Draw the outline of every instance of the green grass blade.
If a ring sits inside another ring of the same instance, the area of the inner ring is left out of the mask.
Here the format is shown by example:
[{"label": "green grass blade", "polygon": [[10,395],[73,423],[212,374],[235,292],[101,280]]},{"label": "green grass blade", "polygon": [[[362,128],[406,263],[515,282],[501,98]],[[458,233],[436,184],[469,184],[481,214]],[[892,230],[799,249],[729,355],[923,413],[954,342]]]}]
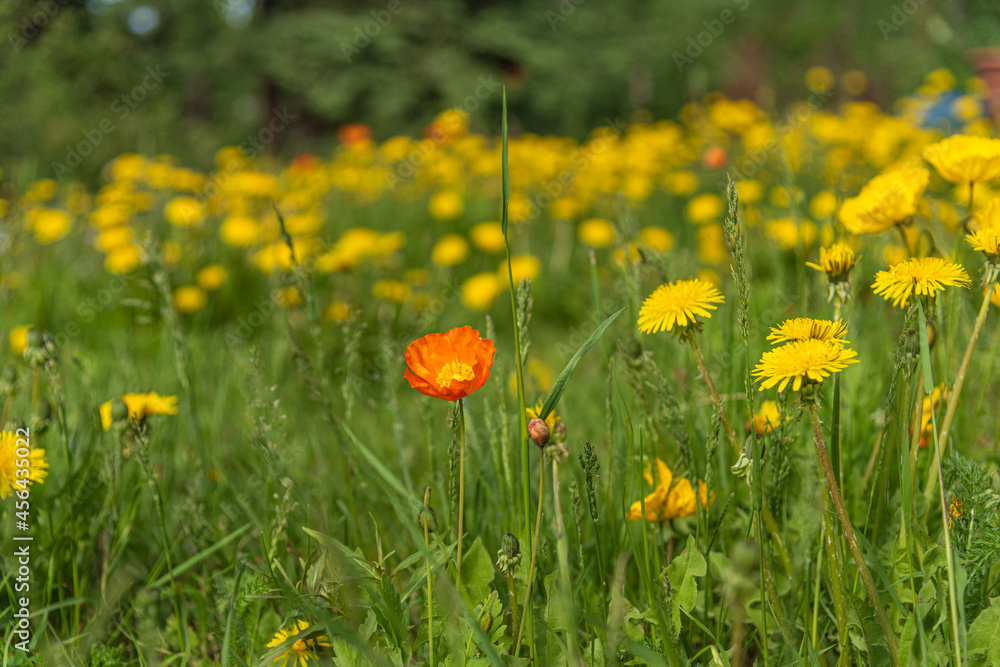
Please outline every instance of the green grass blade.
[{"label": "green grass blade", "polygon": [[247,523],[206,549],[193,556],[184,562],[175,567],[169,572],[158,579],[149,586],[152,588],[157,588],[162,586],[170,581],[171,576],[176,577],[182,574],[206,558],[241,536],[251,528],[252,523]]},{"label": "green grass blade", "polygon": [[589,349],[598,342],[610,324],[629,307],[624,306],[606,319],[577,351],[560,373],[544,402],[540,417],[543,421],[551,414],[561,397],[574,371],[576,366]]},{"label": "green grass blade", "polygon": [[502,117],[501,126],[502,148],[502,212],[501,217],[502,231],[505,237],[507,236],[509,195],[508,140],[508,132],[506,90],[505,85],[502,90]]}]

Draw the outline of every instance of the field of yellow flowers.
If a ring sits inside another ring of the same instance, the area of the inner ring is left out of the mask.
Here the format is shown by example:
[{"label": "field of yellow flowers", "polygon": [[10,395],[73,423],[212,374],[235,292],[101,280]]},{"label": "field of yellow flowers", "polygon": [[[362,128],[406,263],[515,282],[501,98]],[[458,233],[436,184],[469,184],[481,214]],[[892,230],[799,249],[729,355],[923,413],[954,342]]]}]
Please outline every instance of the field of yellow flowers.
[{"label": "field of yellow flowers", "polygon": [[781,111],[713,94],[671,120],[611,119],[583,140],[508,132],[506,111],[499,126],[478,131],[461,110],[444,110],[419,138],[396,136],[377,143],[363,123],[342,127],[335,152],[277,161],[248,146],[221,148],[213,172],[194,171],[170,156],[121,155],[106,165],[100,188],[13,171],[0,177],[0,300],[3,316],[0,465],[3,658],[4,665],[602,665],[1000,665],[1000,322],[1000,143],[980,82],[959,83],[943,69],[888,111],[861,99],[865,74],[812,69],[801,102]]}]

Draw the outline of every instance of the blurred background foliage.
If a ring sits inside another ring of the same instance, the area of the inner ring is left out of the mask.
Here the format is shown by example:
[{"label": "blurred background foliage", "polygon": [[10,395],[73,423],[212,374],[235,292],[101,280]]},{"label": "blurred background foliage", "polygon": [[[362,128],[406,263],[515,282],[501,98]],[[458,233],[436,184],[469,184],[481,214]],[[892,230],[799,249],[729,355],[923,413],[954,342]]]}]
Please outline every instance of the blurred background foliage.
[{"label": "blurred background foliage", "polygon": [[1000,3],[983,1],[930,3],[926,0],[797,2],[789,0],[629,0],[606,4],[595,0],[393,0],[324,2],[316,0],[0,0],[0,165],[18,180],[56,176],[55,163],[80,162],[72,178],[94,182],[106,160],[122,152],[173,153],[190,166],[208,168],[218,147],[255,138],[279,110],[295,118],[266,144],[266,151],[286,156],[305,150],[322,153],[336,141],[336,129],[348,123],[366,122],[378,140],[397,134],[418,134],[440,109],[457,105],[471,112],[475,129],[488,129],[497,125],[501,82],[508,84],[513,130],[582,137],[592,128],[639,112],[657,118],[675,115],[683,104],[716,89],[732,97],[751,97],[767,108],[805,98],[804,72],[820,64],[839,74],[856,67],[870,76],[865,96],[883,105],[917,86],[926,72],[945,66],[963,78],[972,75],[967,49],[1000,44]]}]

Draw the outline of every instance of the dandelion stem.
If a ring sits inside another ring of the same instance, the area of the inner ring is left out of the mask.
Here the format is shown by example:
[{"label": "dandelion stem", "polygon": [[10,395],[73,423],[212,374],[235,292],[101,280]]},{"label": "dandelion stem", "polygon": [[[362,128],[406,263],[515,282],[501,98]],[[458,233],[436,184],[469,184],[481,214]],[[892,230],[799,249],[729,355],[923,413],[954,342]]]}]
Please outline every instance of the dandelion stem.
[{"label": "dandelion stem", "polygon": [[460,452],[459,497],[459,507],[457,559],[456,563],[458,587],[461,588],[462,580],[462,552],[464,525],[464,496],[465,488],[464,479],[466,439],[465,429],[464,406],[463,398],[458,400],[459,412]]},{"label": "dandelion stem", "polygon": [[[544,458],[540,456],[540,473],[539,492],[534,534],[527,580],[527,587],[524,612],[521,617],[517,638],[514,644],[514,656],[518,655],[523,637],[524,625],[529,613],[532,587],[539,535],[539,528],[541,523],[544,480],[545,474]],[[534,642],[530,643],[530,654],[534,658]]]},{"label": "dandelion stem", "polygon": [[850,549],[886,640],[893,665],[898,665],[898,650],[897,641],[870,572],[859,545],[836,481],[823,435],[817,407],[814,402],[810,407],[810,412],[817,454],[826,477],[828,489]]},{"label": "dandelion stem", "polygon": [[[992,268],[988,269],[986,284],[986,292],[952,389],[943,422],[937,436],[937,440],[940,444],[941,456],[946,451],[951,428],[957,409],[959,398],[964,385],[973,354],[988,313],[992,289],[997,280],[997,270]],[[930,500],[940,472],[939,462],[936,458],[932,463],[924,491],[925,500]],[[928,503],[928,512],[930,507]]]}]

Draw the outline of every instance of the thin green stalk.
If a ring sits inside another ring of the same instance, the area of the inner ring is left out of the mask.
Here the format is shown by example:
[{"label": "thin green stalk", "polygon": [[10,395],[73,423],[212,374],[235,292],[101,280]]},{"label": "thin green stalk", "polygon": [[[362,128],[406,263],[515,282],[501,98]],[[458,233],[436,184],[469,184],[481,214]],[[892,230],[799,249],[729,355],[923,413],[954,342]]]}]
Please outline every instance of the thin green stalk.
[{"label": "thin green stalk", "polygon": [[[430,526],[430,517],[423,517],[422,521],[424,536],[425,546],[427,553],[425,557],[427,580],[428,628],[429,658],[429,663],[430,667],[434,667],[435,663],[434,656],[433,608],[432,577],[430,558],[429,530]],[[425,490],[424,501],[424,510],[426,513],[429,503],[429,499],[432,488],[428,486]]]},{"label": "thin green stalk", "polygon": [[[957,409],[959,399],[976,346],[988,313],[993,286],[996,282],[1000,268],[990,267],[987,271],[986,290],[985,295],[953,386],[940,432],[936,434],[936,441],[940,441],[941,455],[946,451],[951,428]],[[939,460],[935,459],[932,463],[924,490],[925,499],[929,501],[933,492],[939,476],[940,468]],[[926,326],[922,315],[921,323],[923,335],[926,335]]]},{"label": "thin green stalk", "polygon": [[[545,470],[544,461],[540,458],[540,472],[539,493],[534,538],[532,542],[531,558],[528,573],[525,606],[514,647],[513,655],[517,656],[520,650],[521,642],[523,637],[525,621],[529,618],[529,613],[531,609],[531,596],[535,564],[536,564],[537,547],[539,536],[539,528],[541,523]],[[534,659],[534,642],[530,641],[529,654]]]},{"label": "thin green stalk", "polygon": [[[955,573],[954,555],[951,544],[948,517],[948,511],[943,480],[938,474],[937,479],[945,545],[946,561],[949,579],[949,600],[953,640],[953,652],[955,659],[955,664],[959,667],[963,666],[961,636],[959,625],[959,610],[957,600],[957,581]],[[923,371],[924,390],[930,394],[933,384],[929,347],[926,330],[926,321],[922,303],[918,300],[918,310],[920,330],[921,364]],[[931,414],[934,437],[935,464],[940,468],[943,445],[937,436],[936,419],[932,408]],[[974,332],[973,341],[978,336],[978,332]],[[963,368],[967,365],[963,361]],[[967,352],[967,357],[972,355]],[[989,297],[987,293],[987,304]]]},{"label": "thin green stalk", "polygon": [[459,415],[460,447],[459,501],[459,508],[457,556],[457,561],[456,565],[457,571],[456,575],[459,589],[461,589],[462,583],[462,551],[464,527],[464,494],[465,490],[464,479],[466,439],[465,431],[464,402],[462,398],[458,399]]},{"label": "thin green stalk", "polygon": [[820,464],[826,476],[828,488],[845,536],[865,587],[887,642],[893,665],[898,665],[898,643],[866,562],[860,548],[836,481],[822,431],[817,405],[813,403],[809,406],[815,443]]}]

